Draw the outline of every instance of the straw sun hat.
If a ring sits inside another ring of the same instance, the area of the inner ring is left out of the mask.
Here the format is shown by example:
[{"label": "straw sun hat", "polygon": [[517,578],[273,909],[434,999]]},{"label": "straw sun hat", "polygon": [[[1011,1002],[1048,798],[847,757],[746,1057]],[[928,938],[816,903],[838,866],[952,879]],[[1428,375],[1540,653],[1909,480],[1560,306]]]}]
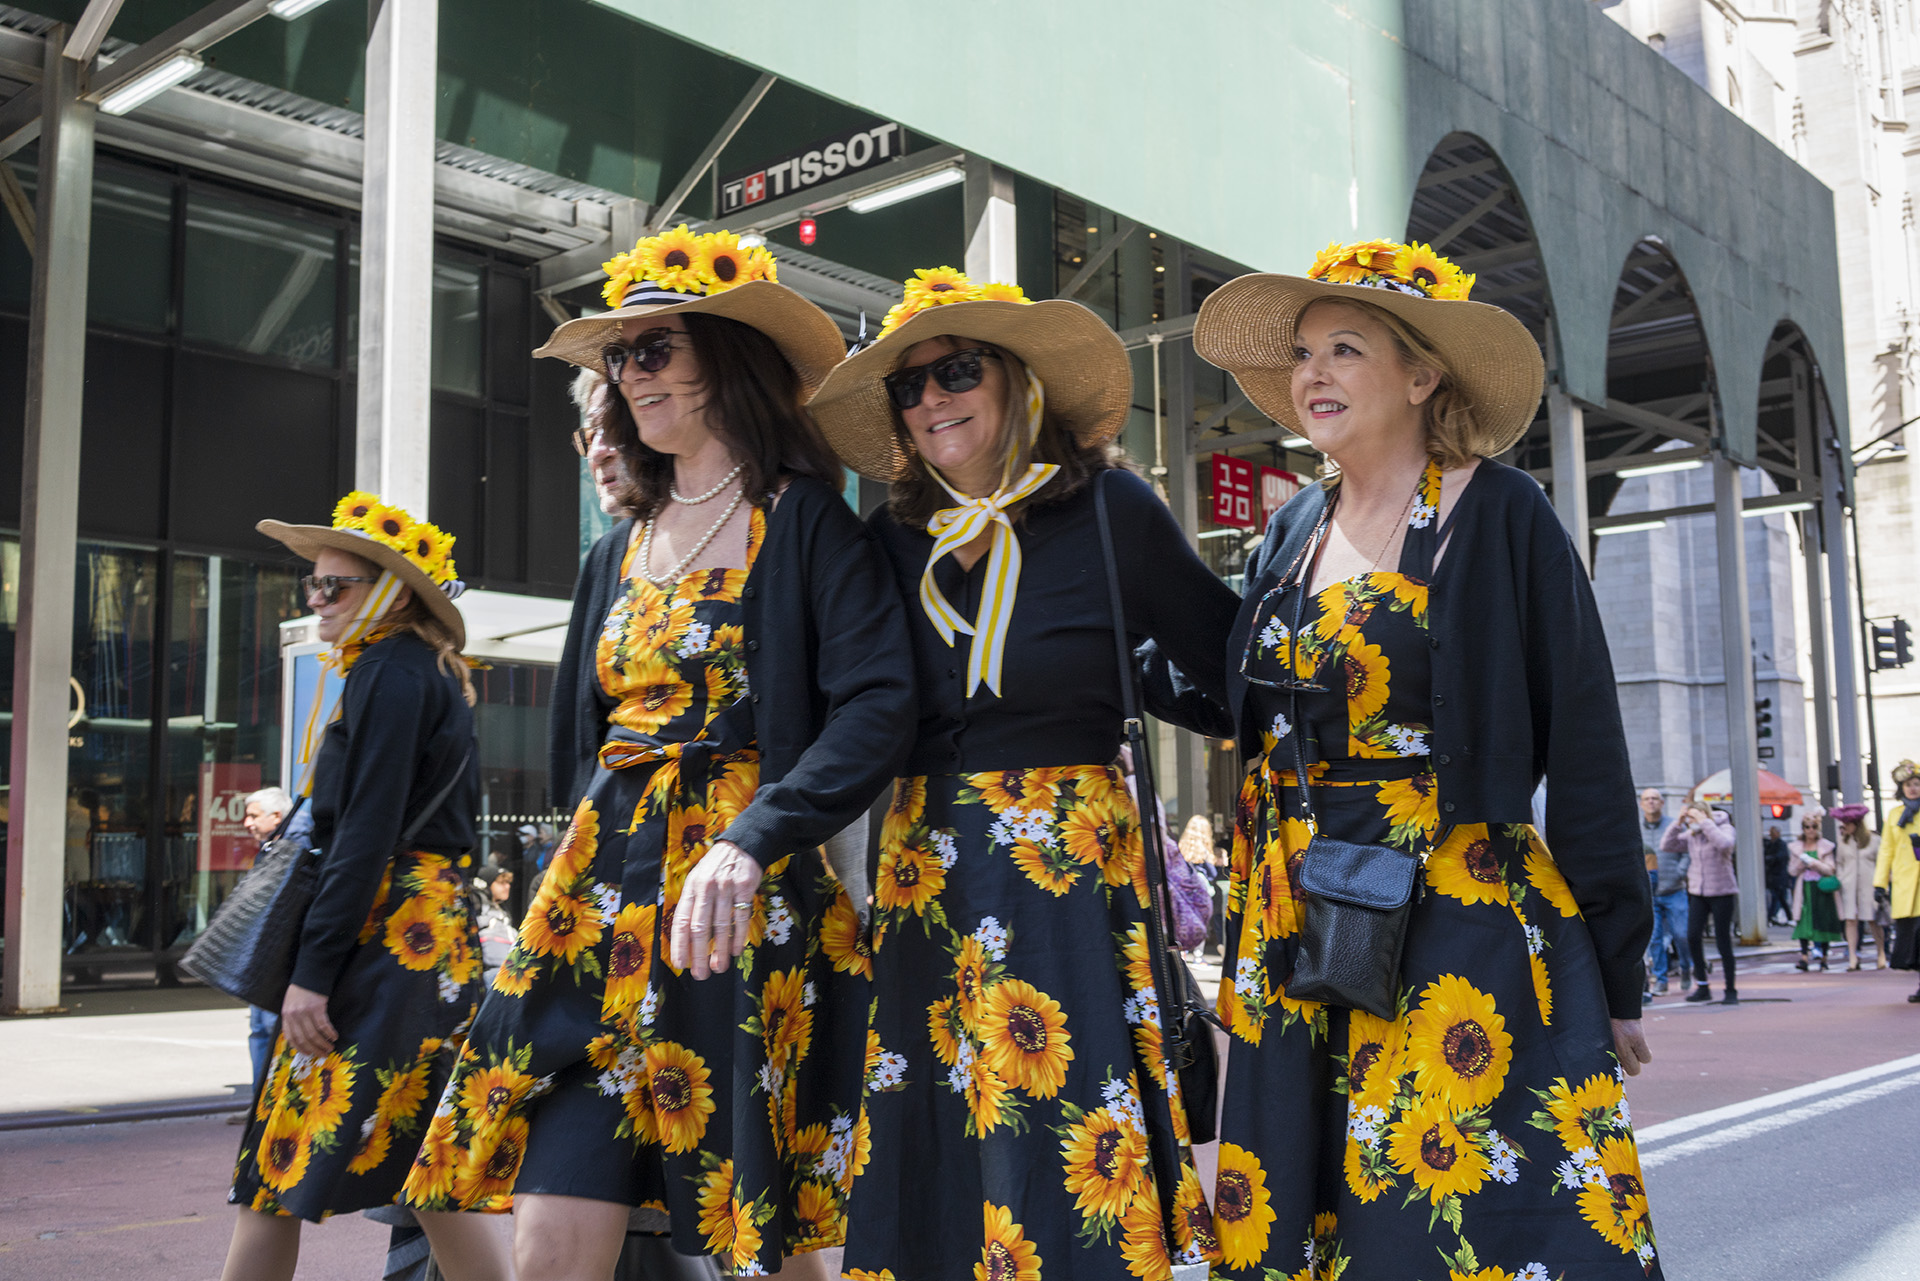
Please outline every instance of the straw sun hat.
[{"label": "straw sun hat", "polygon": [[1503,308],[1467,300],[1474,279],[1426,246],[1375,240],[1352,245],[1334,244],[1322,251],[1305,277],[1255,273],[1232,280],[1205,299],[1192,335],[1196,353],[1232,374],[1243,392],[1265,415],[1303,435],[1290,395],[1297,322],[1307,307],[1320,299],[1362,302],[1384,309],[1417,331],[1447,362],[1479,428],[1468,443],[1471,452],[1493,457],[1519,441],[1538,410],[1545,366],[1538,345],[1520,321]]},{"label": "straw sun hat", "polygon": [[423,602],[436,618],[451,631],[457,648],[465,649],[465,621],[453,601],[465,588],[456,575],[451,553],[455,539],[428,522],[414,520],[406,510],[383,502],[375,495],[357,491],[349,494],[336,505],[331,526],[291,524],[268,519],[257,523],[256,530],[284,544],[297,555],[312,562],[326,549],[341,550],[391,572]]},{"label": "straw sun hat", "polygon": [[1014,354],[1042,380],[1048,414],[1084,445],[1100,445],[1115,438],[1125,420],[1131,396],[1131,365],[1119,337],[1094,313],[1078,303],[1061,300],[1030,302],[1015,285],[977,284],[950,267],[920,270],[905,286],[906,300],[889,312],[878,338],[834,368],[808,408],[843,463],[869,478],[886,482],[904,475],[908,459],[895,433],[895,415],[883,380],[900,366],[907,351],[924,340],[944,336],[991,344]]},{"label": "straw sun hat", "polygon": [[684,223],[672,231],[640,239],[630,253],[620,253],[603,265],[609,278],[601,292],[613,310],[564,322],[533,355],[556,358],[603,373],[602,349],[617,338],[624,320],[696,312],[726,317],[757,329],[776,345],[799,376],[803,396],[812,395],[845,353],[845,343],[834,321],[816,305],[776,281],[776,262],[764,246],[744,247],[733,232],[692,233]]}]

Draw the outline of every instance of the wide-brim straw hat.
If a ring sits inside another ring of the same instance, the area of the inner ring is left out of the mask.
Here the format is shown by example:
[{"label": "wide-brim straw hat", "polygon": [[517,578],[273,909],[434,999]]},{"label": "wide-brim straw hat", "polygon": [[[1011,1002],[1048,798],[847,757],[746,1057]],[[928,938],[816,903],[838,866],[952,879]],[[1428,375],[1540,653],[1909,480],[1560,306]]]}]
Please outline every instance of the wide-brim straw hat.
[{"label": "wide-brim straw hat", "polygon": [[1263,273],[1243,276],[1229,282],[1206,298],[1196,320],[1192,341],[1200,357],[1232,374],[1240,388],[1264,415],[1305,436],[1290,394],[1298,319],[1309,306],[1324,299],[1378,306],[1413,328],[1445,359],[1478,427],[1468,446],[1475,455],[1496,456],[1511,448],[1524,434],[1538,411],[1544,384],[1544,363],[1538,344],[1516,316],[1497,306],[1460,299],[1429,298],[1389,288]]},{"label": "wide-brim straw hat", "polygon": [[303,559],[315,561],[321,551],[329,549],[341,550],[393,573],[424,602],[433,615],[451,632],[457,649],[465,650],[466,638],[464,620],[447,588],[434,582],[427,572],[398,550],[362,533],[328,526],[285,523],[277,520],[262,520],[255,525],[258,531],[282,543]]},{"label": "wide-brim straw hat", "polygon": [[1086,446],[1104,445],[1119,433],[1131,406],[1132,364],[1118,335],[1087,307],[1064,299],[1033,302],[978,300],[928,306],[834,368],[808,407],[843,464],[876,481],[891,482],[905,473],[909,459],[896,434],[896,416],[883,381],[899,367],[907,350],[927,339],[946,336],[989,344],[1014,354],[1043,381],[1047,415]]},{"label": "wide-brim straw hat", "polygon": [[618,335],[623,322],[633,318],[699,313],[725,317],[756,329],[775,344],[798,374],[803,397],[814,395],[829,372],[845,356],[846,342],[834,321],[821,308],[786,286],[767,280],[755,280],[712,294],[693,296],[670,293],[637,285],[627,293],[629,301],[614,310],[563,322],[533,354],[538,357],[555,357],[585,368],[603,372],[602,349]]}]

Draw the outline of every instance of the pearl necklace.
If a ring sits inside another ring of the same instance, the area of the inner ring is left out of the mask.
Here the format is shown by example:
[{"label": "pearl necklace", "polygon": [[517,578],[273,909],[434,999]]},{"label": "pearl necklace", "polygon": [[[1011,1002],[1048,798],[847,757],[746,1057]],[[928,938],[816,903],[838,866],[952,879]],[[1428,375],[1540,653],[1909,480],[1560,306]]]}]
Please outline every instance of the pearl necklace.
[{"label": "pearl necklace", "polygon": [[717,484],[704,494],[690,498],[681,495],[670,481],[669,494],[673,501],[685,505],[699,505],[709,501],[717,496],[741,474],[745,464],[739,464],[723,477]]},{"label": "pearl necklace", "polygon": [[[639,573],[656,587],[663,590],[676,583],[690,565],[706,548],[728,522],[744,500],[744,486],[735,495],[716,521],[687,553],[683,556],[662,576],[655,576],[651,570],[651,548],[657,520],[649,520],[643,532],[639,558]],[[698,501],[715,496],[711,493]]]}]

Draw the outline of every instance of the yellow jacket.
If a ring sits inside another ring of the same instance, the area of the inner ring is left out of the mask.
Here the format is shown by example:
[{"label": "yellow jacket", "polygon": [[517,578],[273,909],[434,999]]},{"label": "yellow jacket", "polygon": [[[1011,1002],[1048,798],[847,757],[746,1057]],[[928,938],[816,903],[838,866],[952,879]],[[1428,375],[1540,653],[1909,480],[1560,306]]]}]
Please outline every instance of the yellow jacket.
[{"label": "yellow jacket", "polygon": [[1920,812],[1916,812],[1914,824],[1902,827],[1898,820],[1905,806],[1896,802],[1887,815],[1876,865],[1874,886],[1888,889],[1891,895],[1890,912],[1893,917],[1920,917],[1920,859],[1915,856],[1916,847],[1910,838],[1920,834]]}]

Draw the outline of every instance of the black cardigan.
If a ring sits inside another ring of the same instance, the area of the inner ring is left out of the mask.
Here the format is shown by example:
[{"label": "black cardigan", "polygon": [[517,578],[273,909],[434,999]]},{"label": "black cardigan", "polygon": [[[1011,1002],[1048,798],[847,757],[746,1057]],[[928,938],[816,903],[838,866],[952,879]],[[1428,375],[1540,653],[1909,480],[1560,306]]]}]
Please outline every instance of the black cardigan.
[{"label": "black cardigan", "polygon": [[[902,605],[867,529],[841,498],[818,479],[793,478],[767,519],[765,539],[743,589],[742,608],[749,702],[760,761],[759,785],[748,808],[717,836],[741,846],[764,866],[793,851],[817,846],[853,822],[895,775],[911,744],[916,715],[913,668]],[[595,663],[598,641],[620,586],[620,566],[632,532],[632,521],[621,521],[591,549],[581,571],[556,684],[550,727],[550,787],[555,805],[573,809],[591,780],[614,703],[600,686]]]},{"label": "black cardigan", "polygon": [[[1484,458],[1459,497],[1447,549],[1430,590],[1433,701],[1431,751],[1443,824],[1528,824],[1533,793],[1543,775],[1548,779],[1545,839],[1581,910],[1597,951],[1609,1008],[1614,1018],[1637,1018],[1641,1007],[1643,954],[1651,933],[1651,902],[1610,655],[1589,580],[1569,537],[1539,486],[1525,473]],[[1294,561],[1325,505],[1326,491],[1318,483],[1303,490],[1275,515],[1246,572],[1243,602],[1228,646],[1228,695],[1245,757],[1260,751],[1260,725],[1249,713],[1241,663],[1259,601]]]},{"label": "black cardigan", "polygon": [[439,669],[436,653],[411,633],[400,633],[368,647],[350,670],[341,694],[342,713],[327,728],[313,766],[312,841],[321,854],[318,885],[298,942],[292,983],[321,994],[331,993],[372,907],[379,883],[408,823],[447,782],[464,756],[467,762],[460,779],[410,843],[413,848],[459,857],[472,849],[476,838],[473,816],[479,800],[478,761],[468,752],[473,741],[473,718],[456,677]]}]

